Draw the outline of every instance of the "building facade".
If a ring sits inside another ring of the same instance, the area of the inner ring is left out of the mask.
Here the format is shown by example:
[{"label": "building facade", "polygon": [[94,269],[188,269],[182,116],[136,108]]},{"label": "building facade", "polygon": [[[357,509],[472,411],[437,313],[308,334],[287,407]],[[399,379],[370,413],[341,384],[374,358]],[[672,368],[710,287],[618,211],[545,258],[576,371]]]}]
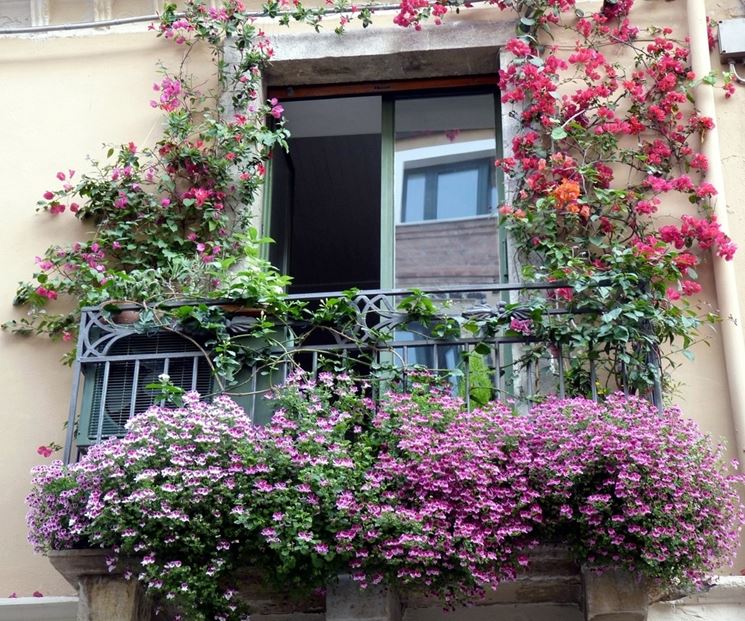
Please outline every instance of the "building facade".
[{"label": "building facade", "polygon": [[[392,12],[381,11],[367,30],[352,26],[343,38],[328,30],[318,34],[300,26],[284,29],[269,20],[265,25],[277,53],[263,80],[268,93],[282,100],[294,139],[292,167],[276,161],[271,199],[257,219],[277,241],[275,261],[293,274],[298,292],[504,282],[509,277],[508,252],[500,245],[495,208],[503,189],[488,163],[511,141],[510,119],[489,79],[510,60],[503,48],[515,31],[515,17],[484,4],[447,17],[443,26],[427,25],[422,33],[391,25]],[[6,303],[3,321],[20,315],[11,305],[16,285],[34,270],[33,258],[51,244],[74,240],[81,235],[80,223],[38,215],[33,208],[58,170],[86,170],[89,156],[101,156],[102,142],[152,144],[159,134],[160,115],[148,107],[158,60],[169,66],[179,61],[178,50],[149,31],[147,21],[129,20],[161,10],[159,1],[85,0],[20,0],[0,5],[0,107],[4,118],[3,185],[7,190],[2,233],[4,264],[0,296]],[[2,333],[5,426],[0,509],[4,525],[0,538],[0,619],[70,618],[71,601],[52,597],[75,597],[70,585],[26,541],[24,498],[28,491],[30,468],[44,460],[35,449],[52,441],[64,444],[71,372],[58,361],[69,345]],[[744,339],[738,317],[722,317],[729,330],[712,329],[706,341],[694,346],[694,361],[682,360],[673,377],[678,384],[672,398],[714,438],[726,441],[731,458],[741,457],[743,431],[731,382],[745,373],[727,353],[723,337]],[[741,84],[731,101],[716,93],[715,111],[730,237],[745,248],[745,187],[740,182],[745,171],[745,97]],[[729,281],[714,273],[711,259],[698,270],[704,291],[699,300],[703,311],[721,309],[723,298],[745,304],[745,255],[737,253]],[[686,0],[643,0],[633,8],[636,26],[668,24],[681,37],[692,37]],[[731,577],[724,588],[688,601],[694,614],[732,621],[744,613],[745,585]],[[283,180],[292,173],[295,186],[314,193],[313,182],[322,167],[338,171],[337,192],[321,201],[328,211],[297,212],[282,193]],[[745,8],[739,0],[706,0],[706,15],[713,21],[745,18]],[[375,170],[382,144],[393,141],[393,176]],[[461,195],[462,211],[448,212],[447,192],[462,192],[464,178],[473,179],[471,198]],[[661,621],[678,617],[674,607],[660,606],[649,617]],[[80,22],[111,22],[99,26],[69,30],[42,29]],[[209,58],[191,58],[193,73],[210,74]],[[456,106],[470,110],[457,128],[447,112]],[[29,597],[36,592],[45,595],[36,602],[12,602],[7,596]],[[358,209],[346,222],[338,216],[351,201]],[[531,620],[555,616],[555,610],[529,611]],[[710,56],[714,70],[725,70],[716,47]],[[337,233],[319,249],[317,242],[332,225]],[[397,126],[387,126],[386,110],[396,108]],[[745,569],[745,554],[741,553],[732,573]],[[443,89],[452,89],[451,99],[441,97]],[[598,3],[580,2],[588,11]],[[302,93],[315,93],[311,104]],[[405,80],[407,91],[396,91]],[[358,181],[365,170],[365,187]],[[563,611],[568,620],[576,611]]]}]

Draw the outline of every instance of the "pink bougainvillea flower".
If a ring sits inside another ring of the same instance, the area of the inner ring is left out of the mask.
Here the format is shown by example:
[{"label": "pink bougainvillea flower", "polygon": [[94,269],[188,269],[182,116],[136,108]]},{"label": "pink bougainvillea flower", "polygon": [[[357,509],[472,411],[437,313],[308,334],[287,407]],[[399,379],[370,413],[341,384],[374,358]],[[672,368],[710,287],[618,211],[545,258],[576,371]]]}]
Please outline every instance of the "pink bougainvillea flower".
[{"label": "pink bougainvillea flower", "polygon": [[192,193],[194,198],[196,202],[196,207],[202,207],[212,194],[211,190],[203,188],[195,188]]},{"label": "pink bougainvillea flower", "polygon": [[685,280],[681,283],[683,295],[688,296],[694,295],[700,293],[702,290],[702,286],[698,283],[694,281],[689,280]]},{"label": "pink bougainvillea flower", "polygon": [[696,196],[703,198],[709,197],[717,195],[717,190],[711,183],[705,182],[700,184],[696,190]]},{"label": "pink bougainvillea flower", "polygon": [[532,333],[532,321],[529,319],[521,319],[514,317],[510,320],[510,324],[509,326],[511,330],[515,331],[527,336]]},{"label": "pink bougainvillea flower", "polygon": [[284,109],[282,105],[278,103],[278,101],[275,97],[270,100],[271,109],[270,112],[271,116],[277,119],[281,119]]},{"label": "pink bougainvillea flower", "polygon": [[521,39],[514,38],[509,40],[505,46],[506,50],[518,57],[526,57],[532,54],[532,51],[530,47],[525,41]]},{"label": "pink bougainvillea flower", "polygon": [[58,296],[57,292],[53,290],[48,289],[42,286],[38,286],[35,291],[39,296],[44,297],[50,300],[56,300]]}]

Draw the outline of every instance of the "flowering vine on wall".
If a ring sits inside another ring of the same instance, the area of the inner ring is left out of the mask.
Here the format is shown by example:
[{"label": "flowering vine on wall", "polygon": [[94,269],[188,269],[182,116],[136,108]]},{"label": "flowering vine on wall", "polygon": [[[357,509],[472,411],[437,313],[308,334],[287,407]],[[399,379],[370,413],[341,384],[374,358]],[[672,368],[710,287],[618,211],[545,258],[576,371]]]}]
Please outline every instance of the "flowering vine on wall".
[{"label": "flowering vine on wall", "polygon": [[[259,247],[262,241],[254,227],[248,210],[263,183],[267,161],[273,149],[285,147],[287,134],[281,121],[282,107],[276,100],[263,101],[260,86],[261,69],[272,55],[271,44],[247,16],[241,2],[228,2],[223,9],[207,9],[201,2],[190,3],[186,15],[177,14],[173,4],[165,9],[156,33],[184,49],[183,59],[175,72],[163,70],[163,77],[153,85],[154,98],[149,104],[164,114],[163,135],[153,147],[141,147],[133,143],[110,147],[103,162],[93,161],[93,169],[81,175],[72,170],[56,173],[60,187],[45,191],[38,207],[56,217],[68,212],[87,225],[87,239],[68,246],[51,245],[37,260],[38,269],[31,281],[20,285],[14,302],[29,309],[26,317],[3,326],[19,333],[33,332],[72,341],[76,333],[81,307],[119,300],[155,304],[171,298],[224,297],[264,302],[280,297],[288,280],[260,258]],[[189,73],[189,60],[194,50],[206,47],[215,61],[216,85]],[[52,302],[69,295],[75,301],[73,312],[54,312]],[[224,42],[229,37],[237,54],[226,64]]]},{"label": "flowering vine on wall", "polygon": [[[505,47],[515,57],[500,75],[502,99],[520,125],[509,155],[496,163],[510,180],[509,200],[499,211],[511,235],[523,279],[566,282],[559,296],[577,312],[565,321],[551,317],[545,300],[538,300],[529,319],[522,320],[519,332],[559,344],[570,343],[574,352],[567,378],[571,391],[590,394],[587,360],[603,363],[610,384],[642,392],[659,383],[660,344],[673,341],[685,351],[697,337],[701,321],[717,319],[690,301],[701,289],[695,268],[703,257],[697,250],[714,249],[722,258],[731,259],[736,249],[711,213],[716,190],[701,180],[709,164],[695,147],[714,122],[697,114],[689,96],[697,80],[715,84],[715,77],[692,75],[686,45],[675,40],[670,29],[656,28],[641,34],[628,18],[632,0],[605,1],[596,13],[585,16],[572,0],[498,0],[496,9],[516,11],[517,36]],[[57,174],[63,188],[47,190],[39,207],[54,215],[70,212],[96,227],[91,238],[68,247],[52,246],[40,258],[33,280],[20,286],[15,300],[29,309],[27,317],[4,324],[13,331],[42,333],[73,340],[80,307],[115,300],[154,304],[173,297],[230,297],[277,304],[287,280],[258,256],[261,241],[244,208],[256,199],[271,149],[286,146],[279,101],[263,101],[258,91],[261,68],[271,57],[273,47],[240,1],[232,0],[219,9],[187,1],[183,15],[168,5],[157,32],[185,49],[185,58],[177,73],[163,75],[151,104],[165,114],[164,135],[154,148],[141,148],[131,143],[110,149],[107,160],[81,177],[68,170]],[[283,23],[304,22],[319,30],[329,12],[340,14],[339,33],[353,16],[368,26],[375,6],[359,8],[341,0],[324,8],[307,8],[300,3],[272,2],[263,11]],[[428,18],[440,24],[448,11],[468,8],[465,3],[404,0],[393,22],[419,30]],[[206,91],[187,71],[189,54],[198,45],[208,45],[217,65],[217,88]],[[686,195],[695,209],[684,215],[667,214],[665,199],[672,194]],[[570,51],[551,47],[551,29],[563,28],[575,33],[576,43]],[[57,297],[70,295],[78,302],[74,312],[52,313]],[[239,55],[236,65],[226,65],[223,44],[230,37]],[[730,96],[735,86],[725,74],[724,87]],[[527,348],[527,357],[542,355]]]},{"label": "flowering vine on wall", "polygon": [[[609,373],[624,372],[636,387],[654,382],[649,364],[658,360],[660,344],[677,342],[685,351],[695,338],[701,319],[715,320],[713,313],[703,317],[688,298],[702,291],[695,269],[704,256],[696,250],[714,250],[720,257],[731,261],[736,249],[713,215],[716,188],[702,180],[709,163],[696,148],[714,121],[695,112],[691,91],[699,80],[714,84],[714,76],[695,76],[690,69],[688,47],[674,40],[670,28],[653,28],[642,36],[626,17],[632,2],[606,2],[598,13],[575,19],[570,27],[577,35],[575,47],[567,53],[542,47],[529,37],[514,40],[506,47],[515,57],[499,78],[503,103],[517,107],[514,115],[521,126],[512,143],[512,155],[496,162],[512,182],[511,201],[500,208],[514,241],[525,278],[567,281],[572,287],[575,308],[600,310],[597,320],[587,321],[578,332],[570,325],[547,328],[559,342],[580,338],[590,354],[605,360]],[[671,213],[664,200],[672,194],[683,195],[694,207],[689,214]],[[724,87],[729,97],[734,86],[725,79]],[[538,18],[553,22],[555,12]],[[614,63],[607,54],[617,55]]]}]

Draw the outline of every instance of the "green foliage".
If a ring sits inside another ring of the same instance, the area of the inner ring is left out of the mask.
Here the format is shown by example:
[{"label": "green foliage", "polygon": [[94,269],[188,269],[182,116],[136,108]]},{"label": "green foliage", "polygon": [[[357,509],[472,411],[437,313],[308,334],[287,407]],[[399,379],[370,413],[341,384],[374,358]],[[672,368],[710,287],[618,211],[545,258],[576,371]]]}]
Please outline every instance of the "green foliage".
[{"label": "green foliage", "polygon": [[[184,57],[175,74],[162,67],[163,78],[153,86],[157,97],[150,104],[164,114],[163,134],[153,147],[140,148],[133,143],[110,146],[103,161],[91,161],[91,170],[79,176],[73,170],[56,174],[63,187],[45,192],[38,209],[58,217],[66,211],[82,222],[91,233],[85,240],[66,246],[52,245],[37,261],[38,269],[31,281],[20,284],[14,302],[29,309],[26,317],[3,325],[16,333],[35,333],[73,340],[82,307],[124,302],[159,308],[169,300],[228,298],[269,308],[281,299],[288,280],[261,258],[260,249],[266,242],[251,225],[249,210],[264,182],[265,163],[274,148],[286,148],[286,135],[278,102],[260,100],[260,71],[272,53],[267,41],[236,2],[227,5],[218,19],[213,19],[200,2],[188,3],[182,16],[171,3],[165,7],[158,34],[184,48]],[[204,92],[203,78],[188,74],[188,60],[193,49],[206,46],[215,59],[219,89]],[[232,37],[236,53],[231,65],[224,62],[225,40]],[[230,95],[231,111],[222,103],[225,91]]]}]

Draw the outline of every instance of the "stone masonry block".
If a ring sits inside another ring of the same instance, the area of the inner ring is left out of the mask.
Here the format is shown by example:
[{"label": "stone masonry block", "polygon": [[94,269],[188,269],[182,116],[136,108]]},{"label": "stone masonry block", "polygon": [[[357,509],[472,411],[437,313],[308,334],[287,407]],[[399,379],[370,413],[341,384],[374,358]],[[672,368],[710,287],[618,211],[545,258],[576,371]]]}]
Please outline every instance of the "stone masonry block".
[{"label": "stone masonry block", "polygon": [[124,580],[123,570],[136,568],[138,564],[134,561],[123,560],[113,571],[109,571],[105,558],[111,554],[109,550],[95,549],[53,551],[49,553],[49,559],[53,566],[78,590],[79,598],[77,621],[148,621],[151,617],[151,606],[137,580]]},{"label": "stone masonry block", "polygon": [[648,597],[646,583],[625,570],[617,569],[606,570],[603,574],[583,569],[582,574],[584,597],[584,609],[586,621],[646,621],[647,617]]},{"label": "stone masonry block", "polygon": [[143,598],[139,583],[135,580],[125,581],[122,577],[82,576],[79,583],[79,601],[77,621],[144,621],[152,618],[149,603]]},{"label": "stone masonry block", "polygon": [[326,605],[326,621],[400,621],[401,615],[401,607],[397,594],[387,587],[373,586],[363,589],[348,575],[340,575],[337,581],[329,585],[327,592]]}]

